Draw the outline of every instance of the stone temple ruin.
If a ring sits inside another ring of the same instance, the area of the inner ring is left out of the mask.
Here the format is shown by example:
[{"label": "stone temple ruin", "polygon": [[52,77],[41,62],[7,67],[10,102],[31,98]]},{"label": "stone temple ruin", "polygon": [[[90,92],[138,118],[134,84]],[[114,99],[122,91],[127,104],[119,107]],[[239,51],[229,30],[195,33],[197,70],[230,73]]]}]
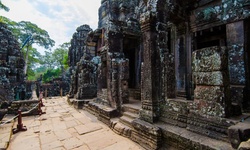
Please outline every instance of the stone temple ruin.
[{"label": "stone temple ruin", "polygon": [[24,60],[20,50],[19,44],[5,24],[1,23],[0,24],[0,120],[7,111],[6,109],[10,103],[14,100],[24,100],[26,97],[26,91],[25,76],[23,72],[24,64]]},{"label": "stone temple ruin", "polygon": [[[46,84],[42,84],[40,78],[40,81],[30,81],[26,80],[26,76],[24,73],[24,66],[25,62],[20,47],[19,43],[12,33],[4,23],[0,23],[0,121],[6,113],[17,113],[17,111],[13,112],[13,109],[18,111],[20,105],[24,105],[26,106],[35,102],[33,101],[23,101],[24,100],[39,99],[36,97],[32,97],[32,90],[35,89],[38,91],[36,93],[39,97],[39,92],[44,91],[44,96],[57,96],[61,95],[62,96],[68,94],[69,88],[69,82],[66,76],[60,79],[55,79],[50,83]],[[22,102],[18,101],[22,100]]]},{"label": "stone temple ruin", "polygon": [[[113,131],[138,143],[146,149],[225,149],[249,149],[250,129],[250,50],[250,0],[190,0],[186,1],[176,0],[133,0],[129,1],[115,0],[101,0],[101,6],[99,10],[99,17],[98,28],[93,31],[87,24],[78,27],[72,38],[69,50],[70,82],[70,89],[63,89],[65,83],[58,79],[47,85],[37,85],[42,89],[47,90],[47,94],[53,90],[57,93],[67,94],[69,102],[94,114],[101,121],[108,125]],[[31,82],[25,81],[25,77],[22,72],[24,62],[22,58],[18,44],[4,24],[0,24],[0,96],[1,108],[5,106],[5,102],[21,99],[27,99],[28,95],[31,96]],[[55,96],[52,91],[51,95]]]},{"label": "stone temple ruin", "polygon": [[[75,100],[87,100],[83,108],[98,116],[99,120],[105,123],[115,132],[131,139],[147,149],[232,149],[241,148],[250,137],[250,96],[249,58],[250,28],[250,0],[190,0],[186,1],[174,0],[135,0],[131,1],[113,0],[102,0],[99,10],[99,18],[98,29],[93,31],[86,25],[79,27],[73,37],[69,54],[71,71],[71,82],[69,98]],[[94,58],[98,59],[97,63],[93,63]]]}]

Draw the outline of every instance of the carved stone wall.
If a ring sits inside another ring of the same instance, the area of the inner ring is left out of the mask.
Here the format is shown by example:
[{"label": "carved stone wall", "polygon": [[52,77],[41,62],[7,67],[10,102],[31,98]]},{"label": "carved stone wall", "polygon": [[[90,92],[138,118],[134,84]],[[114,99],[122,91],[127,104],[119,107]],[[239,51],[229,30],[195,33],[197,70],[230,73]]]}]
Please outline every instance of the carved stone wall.
[{"label": "carved stone wall", "polygon": [[70,88],[69,95],[71,98],[75,96],[77,94],[79,85],[80,84],[78,80],[78,73],[82,72],[80,71],[82,70],[77,70],[77,64],[81,59],[84,55],[90,57],[92,57],[89,49],[90,49],[87,44],[87,42],[88,34],[93,30],[88,26],[90,25],[81,25],[83,26],[79,26],[76,30],[77,32],[74,33],[72,37],[71,44],[68,55],[69,55],[70,78],[71,78],[70,84]]},{"label": "carved stone wall", "polygon": [[[41,93],[41,91],[43,92],[43,96],[46,97],[60,96],[64,96],[68,94],[69,90],[69,82],[67,80],[60,78],[56,78],[54,79],[48,83],[44,83],[40,85],[38,83],[37,86],[39,86],[40,90]],[[37,94],[39,97],[39,94],[37,90]]]},{"label": "carved stone wall", "polygon": [[[132,130],[130,138],[148,149],[159,149],[163,143],[167,148],[186,149],[231,149],[230,141],[233,142],[242,131],[238,125],[228,133],[229,127],[236,124],[241,120],[227,119],[230,117],[241,114],[242,102],[247,79],[246,74],[246,40],[246,34],[243,25],[247,25],[244,20],[249,16],[249,1],[209,0],[191,1],[169,0],[140,0],[136,1],[102,0],[99,12],[99,27],[96,31],[97,53],[101,59],[98,69],[97,85],[98,89],[97,100],[89,105],[94,112],[99,113],[99,118],[109,125],[111,116],[116,117],[122,106],[128,100],[127,91],[130,75],[130,65],[131,59],[126,60],[126,44],[134,44],[132,40],[139,41],[135,47],[140,64],[136,71],[141,71],[140,87],[141,91],[141,108],[139,112],[139,118],[134,119],[131,124]],[[178,84],[180,80],[184,83],[182,89],[186,95],[180,97]],[[117,115],[109,115],[109,113],[102,113],[110,109]],[[203,39],[199,41],[195,38],[198,33]],[[78,84],[81,79],[75,78],[73,84]],[[82,72],[75,72],[76,76]],[[109,109],[105,109],[108,104]],[[237,135],[233,136],[236,131]]]},{"label": "carved stone wall", "polygon": [[97,91],[96,76],[97,66],[94,62],[90,60],[92,58],[88,56],[85,56],[81,58],[81,60],[77,63],[76,70],[77,74],[76,75],[78,83],[77,84],[77,92],[75,96],[75,98],[80,99],[86,99],[93,98],[97,96]]},{"label": "carved stone wall", "polygon": [[86,46],[87,46],[86,42],[88,34],[88,33],[93,30],[88,26],[90,25],[82,25],[77,28],[75,33],[73,35],[70,43],[71,45],[69,49],[68,56],[69,54],[69,65],[72,70],[76,65],[78,61],[79,62],[81,58],[86,52]]},{"label": "carved stone wall", "polygon": [[1,94],[0,99],[0,103],[4,101],[11,102],[11,101],[16,100],[25,99],[25,76],[23,72],[24,64],[24,60],[18,42],[4,23],[0,23],[0,90]]}]

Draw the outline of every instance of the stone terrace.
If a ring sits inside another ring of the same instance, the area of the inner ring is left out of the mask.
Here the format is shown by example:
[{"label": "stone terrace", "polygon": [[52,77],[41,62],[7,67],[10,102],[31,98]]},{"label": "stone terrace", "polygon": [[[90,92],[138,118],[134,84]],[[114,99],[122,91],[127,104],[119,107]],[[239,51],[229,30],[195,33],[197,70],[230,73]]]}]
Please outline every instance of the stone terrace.
[{"label": "stone terrace", "polygon": [[[17,133],[12,135],[10,141],[8,149],[9,150],[23,149],[28,150],[68,150],[72,149],[77,150],[95,150],[99,149],[106,150],[111,150],[115,149],[124,150],[142,150],[144,149],[137,144],[128,139],[118,135],[114,133],[111,129],[101,122],[94,116],[83,110],[74,109],[74,107],[69,105],[64,97],[54,97],[49,99],[43,100],[44,106],[43,111],[47,113],[40,116],[35,116],[23,117],[23,125],[27,127],[27,131]],[[17,120],[14,125],[15,129],[17,122]]]}]

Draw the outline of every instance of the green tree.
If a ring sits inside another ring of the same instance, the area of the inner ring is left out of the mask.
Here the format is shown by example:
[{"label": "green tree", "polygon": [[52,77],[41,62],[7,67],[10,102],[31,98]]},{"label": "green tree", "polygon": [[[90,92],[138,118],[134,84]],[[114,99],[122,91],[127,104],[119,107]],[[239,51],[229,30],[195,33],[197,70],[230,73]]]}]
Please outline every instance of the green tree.
[{"label": "green tree", "polygon": [[28,63],[29,59],[29,50],[32,49],[32,44],[35,43],[39,46],[43,47],[46,49],[48,49],[54,46],[55,42],[55,41],[51,39],[47,31],[40,28],[35,24],[32,23],[28,21],[22,21],[18,23],[17,26],[20,32],[16,32],[19,40],[23,43],[23,46],[26,46],[25,59],[24,73],[27,74]]},{"label": "green tree", "polygon": [[40,54],[38,54],[36,50],[35,51],[31,44],[38,44],[36,45],[46,48],[44,49],[48,49],[54,46],[55,42],[55,41],[51,39],[47,31],[38,27],[37,25],[32,23],[28,21],[24,21],[18,22],[13,21],[5,17],[1,16],[1,21],[5,23],[16,37],[21,45],[22,50],[24,55],[25,63],[24,69],[24,73],[28,75],[28,76],[31,75],[32,71],[30,70],[28,72],[28,69],[31,69],[34,67],[30,66],[29,68],[29,65],[33,65],[32,62],[38,63],[36,62],[38,61],[33,61],[31,60],[31,63],[29,63],[30,59],[34,60],[33,57],[36,56],[41,60],[42,59]]},{"label": "green tree", "polygon": [[62,73],[64,73],[65,69],[69,68],[67,67],[69,66],[65,64],[68,64],[66,63],[68,60],[68,49],[70,45],[69,43],[63,43],[61,46],[60,44],[58,49],[57,47],[54,51],[53,50],[52,57],[55,62],[56,67],[59,67],[60,68]]},{"label": "green tree", "polygon": [[53,69],[55,65],[54,66],[55,62],[55,61],[52,57],[52,52],[50,51],[45,51],[45,56],[44,54],[41,58],[41,60],[40,64],[42,65],[47,69]]},{"label": "green tree", "polygon": [[58,69],[48,69],[46,73],[43,74],[43,82],[48,82],[52,80],[54,79],[52,78],[56,78],[60,76],[61,75],[61,71],[60,68],[56,68]]},{"label": "green tree", "polygon": [[27,67],[28,65],[27,70],[27,72],[28,80],[35,80],[35,75],[36,77],[35,69],[38,68],[36,67],[40,65],[41,61],[41,59],[42,55],[38,52],[36,48],[32,48],[29,50],[29,54],[28,57],[29,61]]},{"label": "green tree", "polygon": [[1,0],[0,1],[0,9],[2,9],[6,11],[9,11],[9,8],[2,3]]}]

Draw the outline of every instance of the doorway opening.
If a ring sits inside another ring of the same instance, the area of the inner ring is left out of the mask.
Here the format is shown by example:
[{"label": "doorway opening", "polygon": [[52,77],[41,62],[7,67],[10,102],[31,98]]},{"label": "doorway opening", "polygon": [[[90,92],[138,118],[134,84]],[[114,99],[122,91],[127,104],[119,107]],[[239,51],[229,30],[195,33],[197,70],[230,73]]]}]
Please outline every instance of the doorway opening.
[{"label": "doorway opening", "polygon": [[129,59],[129,77],[128,84],[129,88],[131,88],[135,89],[140,88],[140,83],[141,73],[140,75],[141,69],[141,55],[139,49],[138,43],[139,43],[138,39],[134,37],[133,38],[129,37],[125,37],[127,38],[124,38],[123,46],[123,50],[125,57],[125,58]]},{"label": "doorway opening", "polygon": [[126,35],[125,36],[123,40],[123,52],[125,56],[125,58],[129,59],[129,75],[128,84],[130,101],[132,100],[130,99],[140,100],[141,98],[140,84],[141,80],[141,67],[142,57],[142,53],[140,49],[139,42],[139,37]]}]

